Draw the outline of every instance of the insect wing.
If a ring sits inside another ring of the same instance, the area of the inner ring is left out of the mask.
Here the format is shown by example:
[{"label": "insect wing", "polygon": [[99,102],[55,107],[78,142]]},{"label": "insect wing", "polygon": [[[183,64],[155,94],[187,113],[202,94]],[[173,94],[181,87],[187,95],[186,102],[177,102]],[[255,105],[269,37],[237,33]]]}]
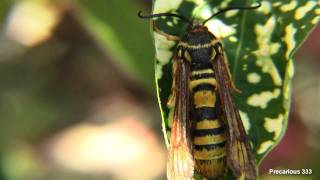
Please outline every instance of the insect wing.
[{"label": "insect wing", "polygon": [[189,92],[188,88],[189,78],[190,69],[188,64],[184,60],[180,59],[174,59],[173,66],[173,82],[172,95],[174,98],[170,100],[174,102],[174,110],[170,141],[168,161],[167,162],[167,176],[169,180],[187,180],[192,179],[193,175],[194,167],[193,155],[192,157],[190,146],[190,134],[189,103]]},{"label": "insect wing", "polygon": [[233,87],[232,81],[229,72],[226,61],[223,54],[218,54],[213,62],[213,66],[218,85],[218,90],[221,101],[221,106],[228,125],[228,135],[229,137],[227,143],[228,154],[227,159],[229,167],[233,170],[234,175],[238,177],[242,175],[246,177],[246,179],[256,179],[257,175],[255,161],[250,144],[248,139],[238,111],[232,98],[231,92],[230,92]]}]

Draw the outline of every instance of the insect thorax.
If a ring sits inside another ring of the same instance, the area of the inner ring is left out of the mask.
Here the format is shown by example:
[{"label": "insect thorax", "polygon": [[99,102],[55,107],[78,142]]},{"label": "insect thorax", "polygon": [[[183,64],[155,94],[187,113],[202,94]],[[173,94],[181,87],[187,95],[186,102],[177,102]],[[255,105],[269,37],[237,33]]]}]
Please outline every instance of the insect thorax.
[{"label": "insect thorax", "polygon": [[208,31],[207,27],[200,25],[194,25],[182,39],[179,43],[178,46],[178,56],[180,55],[185,59],[193,64],[207,64],[212,62],[210,61],[214,60],[215,55],[216,57],[219,42],[216,38],[212,33]]}]

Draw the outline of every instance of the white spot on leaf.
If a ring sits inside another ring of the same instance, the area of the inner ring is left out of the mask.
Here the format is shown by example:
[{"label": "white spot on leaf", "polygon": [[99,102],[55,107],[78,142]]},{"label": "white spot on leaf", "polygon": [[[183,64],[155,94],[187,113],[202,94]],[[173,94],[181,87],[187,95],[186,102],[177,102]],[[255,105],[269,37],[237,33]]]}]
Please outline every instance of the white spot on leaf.
[{"label": "white spot on leaf", "polygon": [[266,91],[262,92],[259,94],[254,94],[249,97],[248,96],[247,103],[248,105],[256,107],[260,107],[260,108],[264,109],[266,108],[268,103],[273,99],[275,99],[279,97],[280,93],[280,89],[278,88],[276,88],[273,92],[271,91]]},{"label": "white spot on leaf", "polygon": [[264,126],[267,131],[271,133],[274,133],[274,138],[272,139],[277,140],[279,138],[282,131],[284,118],[283,114],[279,114],[277,118],[270,118],[266,117],[265,120]]},{"label": "white spot on leaf", "polygon": [[296,10],[294,18],[297,20],[299,20],[303,18],[306,14],[308,14],[309,11],[313,9],[314,6],[316,6],[316,2],[314,1],[308,1],[304,6],[300,7]]},{"label": "white spot on leaf", "polygon": [[228,11],[225,13],[225,17],[228,18],[232,17],[238,14],[239,10],[231,10],[233,11]]},{"label": "white spot on leaf", "polygon": [[180,5],[182,2],[182,0],[174,0],[176,1],[168,0],[156,0],[158,1],[154,1],[154,6],[153,13],[162,13],[177,9]]},{"label": "white spot on leaf", "polygon": [[282,80],[279,73],[274,64],[275,63],[273,63],[271,58],[262,58],[258,60],[257,60],[256,64],[261,67],[262,67],[262,72],[267,73],[269,73],[275,85],[280,86],[281,86],[282,82]]},{"label": "white spot on leaf", "polygon": [[236,29],[230,26],[225,24],[220,20],[216,19],[213,19],[209,21],[208,20],[207,25],[208,29],[219,39],[224,39],[222,38],[227,37],[236,33]]},{"label": "white spot on leaf", "polygon": [[288,73],[288,77],[291,78],[293,77],[294,73],[294,67],[292,59],[291,58],[288,62],[287,67],[286,69]]},{"label": "white spot on leaf", "polygon": [[230,26],[234,28],[238,27],[238,24],[234,24],[230,25]]},{"label": "white spot on leaf", "polygon": [[201,5],[199,5],[193,10],[193,14],[196,14],[197,16],[198,12],[200,12],[200,18],[205,19],[209,18],[212,14],[211,8],[207,5],[205,4]]},{"label": "white spot on leaf", "polygon": [[263,1],[261,2],[261,6],[262,7],[258,8],[258,12],[261,12],[266,15],[267,14],[269,14],[271,10],[271,3],[267,1]]},{"label": "white spot on leaf", "polygon": [[167,23],[168,26],[173,27],[174,26],[173,22],[169,21]]},{"label": "white spot on leaf", "polygon": [[189,0],[191,2],[193,2],[198,5],[202,5],[206,2],[203,0],[191,0],[193,1]]},{"label": "white spot on leaf", "polygon": [[295,9],[298,4],[296,0],[292,0],[290,3],[282,5],[280,8],[281,11],[284,12],[293,11],[291,10]]},{"label": "white spot on leaf", "polygon": [[230,42],[237,42],[238,41],[237,37],[233,36],[230,36],[229,39]]},{"label": "white spot on leaf", "polygon": [[281,5],[282,2],[279,1],[272,4],[273,7],[277,7]]},{"label": "white spot on leaf", "polygon": [[166,37],[155,32],[154,33],[154,40],[156,49],[155,50],[156,58],[158,61],[158,63],[155,70],[157,80],[161,78],[163,73],[162,70],[163,65],[165,65],[170,62],[171,56],[172,58],[172,53],[170,50],[175,44],[174,42],[170,41],[167,40]]},{"label": "white spot on leaf", "polygon": [[246,71],[247,69],[247,64],[244,64],[242,68],[243,71]]},{"label": "white spot on leaf", "polygon": [[[287,64],[286,70],[287,74],[286,75],[288,80],[291,80],[294,74],[294,68],[293,61],[294,60],[290,59]],[[283,91],[284,97],[286,100],[289,100],[289,98],[291,94],[291,88],[290,84],[287,84],[287,85],[283,87]],[[285,108],[287,107],[285,103],[284,106]],[[289,83],[291,82],[286,82]],[[288,102],[284,102],[286,103]]]},{"label": "white spot on leaf", "polygon": [[296,42],[294,38],[294,36],[297,31],[296,27],[295,29],[292,23],[290,25],[286,26],[285,31],[285,35],[284,40],[286,44],[287,48],[286,55],[287,60],[288,60],[291,53],[295,47],[296,46]]},{"label": "white spot on leaf", "polygon": [[254,53],[257,57],[257,61],[256,62],[257,66],[261,67],[262,68],[262,72],[270,74],[275,85],[279,86],[282,84],[282,80],[278,71],[273,62],[271,58],[271,55],[276,54],[278,51],[280,47],[280,43],[272,43],[271,40],[272,33],[275,31],[276,20],[274,15],[267,20],[266,24],[262,25],[259,24],[255,25],[255,29],[254,30],[257,36],[256,40],[259,46],[258,50],[254,51]]},{"label": "white spot on leaf", "polygon": [[[209,21],[206,24],[209,30],[210,31],[219,39],[229,36],[236,33],[236,29],[234,27],[224,24],[221,20],[217,19],[213,19]],[[200,11],[200,18],[205,19],[209,18],[212,14],[212,10],[209,5],[204,5],[200,7],[199,7],[194,10],[194,13],[198,11]]]},{"label": "white spot on leaf", "polygon": [[221,2],[220,8],[225,8],[229,7],[229,3],[233,0],[225,0]]},{"label": "white spot on leaf", "polygon": [[314,17],[311,21],[311,23],[315,25],[316,24],[319,22],[320,18],[320,16],[318,16]]},{"label": "white spot on leaf", "polygon": [[240,110],[239,109],[239,113],[241,117],[242,122],[247,134],[248,134],[249,131],[251,126],[249,116],[248,118],[248,114]]},{"label": "white spot on leaf", "polygon": [[164,66],[162,65],[158,63],[157,62],[155,69],[155,73],[156,79],[161,79],[162,76],[163,74],[162,68]]},{"label": "white spot on leaf", "polygon": [[270,140],[268,141],[262,142],[260,145],[260,146],[257,151],[258,154],[262,154],[266,152],[274,143],[274,142]]},{"label": "white spot on leaf", "polygon": [[261,78],[261,76],[257,73],[252,72],[254,73],[249,73],[247,76],[247,80],[249,83],[256,84],[260,82]]}]

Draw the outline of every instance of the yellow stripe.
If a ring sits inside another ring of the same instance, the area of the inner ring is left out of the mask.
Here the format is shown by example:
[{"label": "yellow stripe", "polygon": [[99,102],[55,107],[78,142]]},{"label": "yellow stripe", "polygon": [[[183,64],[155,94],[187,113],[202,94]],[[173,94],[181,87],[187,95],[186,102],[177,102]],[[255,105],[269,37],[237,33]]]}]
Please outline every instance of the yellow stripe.
[{"label": "yellow stripe", "polygon": [[216,99],[216,94],[214,92],[206,90],[202,90],[204,91],[197,91],[194,95],[194,103],[196,108],[203,107],[215,107]]},{"label": "yellow stripe", "polygon": [[222,123],[217,119],[213,120],[209,120],[205,119],[205,120],[200,121],[196,123],[196,125],[195,129],[211,129],[218,128],[222,126]]},{"label": "yellow stripe", "polygon": [[225,141],[225,135],[223,134],[219,134],[217,135],[212,135],[200,136],[200,137],[198,136],[194,137],[194,144],[197,145],[202,145],[213,144],[217,144],[221,143]]},{"label": "yellow stripe", "polygon": [[206,74],[210,73],[214,73],[213,69],[209,69],[211,68],[207,69],[197,70],[192,71],[192,75]]},{"label": "yellow stripe", "polygon": [[215,39],[210,42],[211,43],[203,44],[191,45],[185,42],[182,42],[182,41],[177,45],[180,46],[191,49],[195,49],[208,48],[214,46],[217,42],[218,44],[219,40]]},{"label": "yellow stripe", "polygon": [[212,78],[207,78],[209,79],[202,79],[192,80],[190,84],[190,88],[192,89],[197,86],[201,84],[205,84],[203,83],[214,85],[212,86],[216,86],[217,84],[216,79]]},{"label": "yellow stripe", "polygon": [[195,150],[193,151],[193,155],[195,159],[199,160],[203,160],[218,159],[223,157],[227,155],[226,149],[225,147],[223,148],[217,148],[212,150],[202,149],[201,151]]}]

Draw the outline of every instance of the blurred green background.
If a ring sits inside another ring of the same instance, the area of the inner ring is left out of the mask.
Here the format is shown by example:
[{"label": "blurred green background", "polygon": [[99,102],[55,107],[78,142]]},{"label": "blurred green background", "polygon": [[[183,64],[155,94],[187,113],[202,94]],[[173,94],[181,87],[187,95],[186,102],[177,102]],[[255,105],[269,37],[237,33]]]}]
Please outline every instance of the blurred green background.
[{"label": "blurred green background", "polygon": [[[151,1],[135,0],[108,1],[88,0],[69,1],[55,0],[28,0],[18,1],[2,0],[0,4],[0,165],[0,179],[11,180],[48,179],[52,180],[95,179],[142,179],[165,179],[166,150],[161,132],[161,122],[155,92],[153,61],[154,52],[149,21],[137,19],[138,10],[151,11]],[[318,26],[295,55],[296,73],[293,84],[292,108],[287,132],[280,144],[268,155],[260,167],[262,179],[320,179],[320,77],[319,66],[320,29]],[[287,169],[313,169],[313,176],[269,176],[268,172],[270,168]]]}]

